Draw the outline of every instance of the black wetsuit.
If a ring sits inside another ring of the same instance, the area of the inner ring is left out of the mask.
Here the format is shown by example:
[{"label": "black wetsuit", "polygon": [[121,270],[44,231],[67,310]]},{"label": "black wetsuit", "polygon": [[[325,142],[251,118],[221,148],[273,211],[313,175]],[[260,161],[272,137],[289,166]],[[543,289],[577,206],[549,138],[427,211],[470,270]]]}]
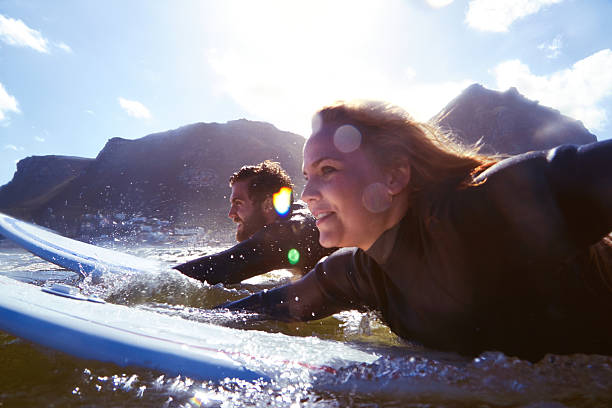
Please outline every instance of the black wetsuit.
[{"label": "black wetsuit", "polygon": [[[578,147],[564,146],[548,151],[528,153],[504,160],[488,169],[475,180],[481,184],[463,188],[447,185],[414,199],[411,208],[399,224],[384,233],[367,252],[359,249],[342,249],[330,256],[299,281],[222,306],[234,309],[250,309],[282,320],[309,320],[324,317],[345,309],[374,309],[397,335],[434,348],[474,354],[487,350],[500,350],[508,354],[535,360],[547,353],[571,353],[578,352],[612,354],[612,279],[595,268],[588,249],[612,231],[612,140]],[[607,262],[612,262],[609,249]]]},{"label": "black wetsuit", "polygon": [[[254,276],[258,275],[277,269],[290,269],[303,275],[312,269],[321,258],[331,253],[334,249],[322,248],[318,241],[320,233],[316,227],[314,218],[308,210],[304,202],[298,201],[292,204],[290,214],[264,227],[250,238],[222,252],[206,256],[174,267],[186,275],[211,284],[222,283],[237,283]],[[293,249],[297,250],[299,258],[296,263],[292,264],[289,258],[295,262],[296,252],[288,253]]]}]

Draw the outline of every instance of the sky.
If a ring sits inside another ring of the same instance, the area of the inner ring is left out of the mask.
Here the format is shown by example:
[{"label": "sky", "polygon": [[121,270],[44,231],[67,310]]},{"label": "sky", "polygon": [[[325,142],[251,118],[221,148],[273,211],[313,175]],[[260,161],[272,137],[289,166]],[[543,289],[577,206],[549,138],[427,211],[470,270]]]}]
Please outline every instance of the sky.
[{"label": "sky", "polygon": [[12,180],[18,160],[35,155],[95,157],[111,137],[133,139],[197,122],[224,122],[242,118],[273,123],[277,128],[308,136],[313,112],[321,106],[342,99],[363,98],[385,100],[402,106],[418,119],[428,120],[473,82],[501,92],[513,86],[526,97],[581,121],[599,140],[612,138],[612,0],[606,0],[266,0],[128,0],[0,0],[0,186]]}]

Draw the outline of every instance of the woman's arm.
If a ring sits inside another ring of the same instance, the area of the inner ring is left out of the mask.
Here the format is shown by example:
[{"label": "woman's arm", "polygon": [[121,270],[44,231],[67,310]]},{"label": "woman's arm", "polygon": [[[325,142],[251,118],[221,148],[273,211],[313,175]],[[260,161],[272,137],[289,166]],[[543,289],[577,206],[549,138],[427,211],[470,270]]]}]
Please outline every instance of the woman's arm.
[{"label": "woman's arm", "polygon": [[360,308],[361,302],[350,279],[350,271],[354,262],[354,249],[344,249],[336,252],[317,264],[313,270],[297,281],[274,289],[260,292],[240,300],[219,305],[217,308],[226,308],[232,310],[243,310],[256,312],[276,320],[293,321],[303,321],[319,319],[329,316],[342,310]]}]

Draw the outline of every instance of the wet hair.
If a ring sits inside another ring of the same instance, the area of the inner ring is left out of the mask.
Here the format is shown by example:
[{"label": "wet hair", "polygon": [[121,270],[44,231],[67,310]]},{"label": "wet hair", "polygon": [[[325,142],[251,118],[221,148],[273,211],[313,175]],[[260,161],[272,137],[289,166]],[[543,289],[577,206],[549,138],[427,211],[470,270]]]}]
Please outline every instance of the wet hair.
[{"label": "wet hair", "polygon": [[356,100],[348,102],[340,101],[319,110],[313,118],[313,136],[323,126],[329,124],[341,126],[347,124],[356,127],[361,134],[361,145],[374,161],[383,168],[406,165],[410,166],[411,173],[410,190],[414,192],[427,190],[449,180],[460,180],[468,185],[476,174],[499,161],[500,157],[481,155],[477,146],[463,146],[454,139],[451,133],[442,132],[437,126],[416,121],[403,108],[385,102]]},{"label": "wet hair", "polygon": [[[278,162],[274,162],[266,159],[265,161],[256,165],[248,165],[244,166],[230,177],[229,182],[230,188],[235,183],[241,181],[249,181],[248,186],[248,196],[256,204],[263,202],[266,198],[271,196],[279,191],[283,187],[289,188],[293,191],[294,186],[290,177],[283,169]],[[293,192],[290,198],[293,203]]]}]

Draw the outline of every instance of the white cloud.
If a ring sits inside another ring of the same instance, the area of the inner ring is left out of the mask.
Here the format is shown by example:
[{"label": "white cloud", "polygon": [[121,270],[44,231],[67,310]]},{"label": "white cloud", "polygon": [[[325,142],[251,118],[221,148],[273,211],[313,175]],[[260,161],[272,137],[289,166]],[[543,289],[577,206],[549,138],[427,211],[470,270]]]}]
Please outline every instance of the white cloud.
[{"label": "white cloud", "polygon": [[602,130],[608,122],[608,116],[601,103],[612,95],[612,50],[604,49],[577,62],[570,68],[555,72],[549,75],[539,76],[532,73],[527,65],[518,60],[507,61],[500,64],[493,70],[496,77],[498,89],[503,90],[513,86],[528,98],[537,100],[543,105],[552,107],[571,117],[582,121],[586,127],[592,131]]},{"label": "white cloud", "polygon": [[150,119],[152,116],[149,110],[141,103],[137,101],[129,100],[119,97],[118,100],[120,105],[127,113],[130,116],[141,119]]},{"label": "white cloud", "polygon": [[6,112],[14,112],[19,113],[18,104],[16,98],[8,93],[5,89],[1,82],[0,84],[0,122],[6,118]]},{"label": "white cloud", "polygon": [[5,150],[22,151],[25,149],[21,146],[18,147],[18,146],[11,144],[7,144],[9,145],[5,145],[4,148]]},{"label": "white cloud", "polygon": [[59,42],[54,44],[56,47],[66,52],[67,53],[71,53],[73,52],[70,46],[63,42]]},{"label": "white cloud", "polygon": [[45,142],[45,139],[39,136],[35,136],[34,139],[38,142]]},{"label": "white cloud", "polygon": [[12,19],[0,14],[0,39],[9,45],[27,47],[33,48],[34,50],[45,53],[49,53],[48,40],[43,37],[41,33],[29,27],[21,20]]},{"label": "white cloud", "polygon": [[453,2],[455,0],[426,0],[426,1],[431,7],[436,8],[441,8],[447,6]]},{"label": "white cloud", "polygon": [[543,43],[538,46],[539,49],[545,51],[546,58],[552,59],[556,58],[561,54],[562,42],[562,35],[558,35],[549,43]]},{"label": "white cloud", "polygon": [[559,3],[564,0],[471,0],[468,6],[468,10],[466,14],[466,21],[470,27],[484,31],[501,32],[506,32],[511,24],[515,21],[519,19],[538,12],[544,7],[554,4]]}]

